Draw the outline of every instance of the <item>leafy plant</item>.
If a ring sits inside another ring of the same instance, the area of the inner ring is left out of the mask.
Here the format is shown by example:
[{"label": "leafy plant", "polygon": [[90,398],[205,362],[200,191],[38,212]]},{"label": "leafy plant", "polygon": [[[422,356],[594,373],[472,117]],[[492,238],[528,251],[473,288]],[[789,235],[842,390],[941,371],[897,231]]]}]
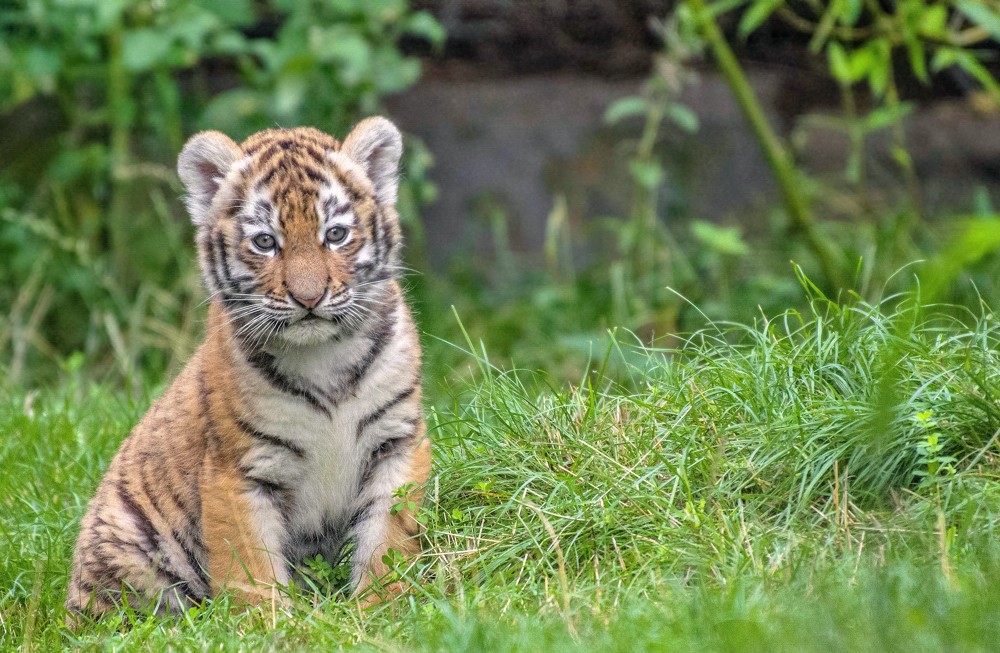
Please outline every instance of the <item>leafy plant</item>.
[{"label": "leafy plant", "polygon": [[327,594],[331,594],[347,586],[350,575],[350,565],[342,563],[331,565],[329,561],[325,560],[321,554],[316,555],[305,559],[305,568],[302,570],[315,585],[317,589]]},{"label": "leafy plant", "polygon": [[[745,39],[773,16],[810,36],[809,50],[814,54],[825,53],[831,75],[842,90],[843,116],[806,116],[792,136],[801,146],[811,128],[833,129],[847,135],[851,146],[844,170],[845,180],[854,186],[867,217],[875,221],[899,212],[867,206],[864,189],[863,153],[866,136],[882,129],[892,129],[892,153],[908,185],[910,218],[898,220],[889,230],[897,242],[909,240],[921,225],[919,189],[901,122],[912,109],[912,104],[901,101],[896,80],[900,61],[906,61],[909,73],[926,85],[933,74],[955,65],[976,79],[995,104],[1000,100],[1000,86],[982,63],[975,45],[1000,36],[1000,14],[993,5],[966,0],[931,2],[908,0],[887,5],[859,0],[837,0],[829,2],[791,3],[781,0],[721,1],[708,4],[701,0],[685,0],[673,17],[703,38],[752,128],[782,194],[789,223],[794,231],[801,234],[819,265],[825,285],[836,290],[851,287],[857,260],[817,217],[817,205],[824,201],[823,184],[811,179],[796,164],[793,150],[780,138],[769,123],[745,75],[717,23],[719,14],[744,7],[737,33]],[[867,115],[858,115],[855,87],[863,83],[875,104]]]},{"label": "leafy plant", "polygon": [[942,455],[942,451],[946,448],[944,443],[939,441],[940,436],[937,430],[937,422],[930,419],[933,412],[929,410],[918,414],[914,418],[925,430],[926,436],[924,440],[916,445],[918,456],[918,466],[913,473],[922,479],[919,485],[920,489],[933,488],[938,491],[941,484],[950,476],[955,474],[954,463],[958,462],[954,456]]},{"label": "leafy plant", "polygon": [[[358,118],[378,110],[380,97],[413,84],[420,72],[418,60],[402,56],[395,44],[403,33],[413,33],[440,45],[443,31],[429,14],[410,10],[405,0],[328,0],[253,2],[242,0],[103,1],[16,0],[0,7],[0,128],[6,133],[0,152],[0,254],[7,262],[0,271],[0,304],[13,308],[0,318],[0,347],[13,380],[42,380],[58,373],[58,361],[77,352],[84,354],[88,370],[100,376],[111,372],[138,392],[139,370],[172,370],[190,354],[197,339],[200,291],[189,223],[177,198],[183,191],[172,170],[186,135],[199,128],[222,129],[237,139],[264,127],[310,124],[340,135]],[[434,193],[424,175],[430,156],[418,142],[408,143],[407,175],[399,203],[408,228],[420,234],[417,207]]]}]

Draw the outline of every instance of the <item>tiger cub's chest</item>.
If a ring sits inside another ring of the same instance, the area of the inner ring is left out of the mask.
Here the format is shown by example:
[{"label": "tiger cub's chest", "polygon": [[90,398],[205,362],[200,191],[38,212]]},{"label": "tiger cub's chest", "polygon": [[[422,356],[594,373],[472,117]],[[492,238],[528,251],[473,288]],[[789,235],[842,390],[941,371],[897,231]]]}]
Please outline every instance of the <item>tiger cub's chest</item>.
[{"label": "tiger cub's chest", "polygon": [[242,472],[258,483],[259,504],[278,506],[274,509],[262,509],[258,519],[270,525],[276,547],[279,543],[288,558],[299,558],[340,545],[359,507],[359,497],[372,480],[367,476],[374,455],[383,443],[411,431],[414,417],[420,417],[419,406],[403,402],[419,391],[419,361],[413,358],[418,348],[404,308],[398,307],[379,338],[370,333],[345,340],[332,347],[275,361],[273,371],[291,382],[293,390],[275,388],[275,383],[262,381],[253,386],[249,406],[257,436],[239,463]]},{"label": "tiger cub's chest", "polygon": [[372,444],[361,438],[356,437],[359,423],[364,417],[368,402],[356,397],[347,397],[327,416],[299,402],[283,397],[262,397],[257,400],[258,428],[263,437],[256,437],[239,465],[249,477],[270,484],[273,491],[282,493],[287,496],[281,516],[286,529],[306,528],[319,525],[322,521],[341,518],[350,510],[359,492],[363,465],[369,456]]}]

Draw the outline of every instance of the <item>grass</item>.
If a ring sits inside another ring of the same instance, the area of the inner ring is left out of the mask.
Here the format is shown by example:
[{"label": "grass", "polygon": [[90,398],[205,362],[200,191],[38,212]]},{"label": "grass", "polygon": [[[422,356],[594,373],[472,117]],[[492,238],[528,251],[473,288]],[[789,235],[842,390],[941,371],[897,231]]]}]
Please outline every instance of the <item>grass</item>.
[{"label": "grass", "polygon": [[77,522],[112,453],[155,393],[132,402],[105,388],[72,383],[39,393],[8,392],[0,402],[0,558],[0,645],[21,650],[248,650],[553,651],[992,650],[1000,639],[1000,558],[998,554],[1000,370],[996,348],[1000,326],[987,310],[958,319],[899,298],[894,302],[840,306],[813,296],[811,313],[791,313],[750,325],[719,326],[695,334],[671,351],[616,345],[578,385],[561,385],[498,370],[480,358],[471,382],[444,388],[427,383],[435,402],[428,415],[436,465],[423,510],[428,525],[425,556],[398,564],[396,572],[412,584],[411,594],[367,613],[338,591],[338,570],[318,561],[312,568],[321,594],[297,593],[290,609],[233,613],[225,596],[180,618],[162,620],[129,613],[70,633],[62,627],[62,602]]}]

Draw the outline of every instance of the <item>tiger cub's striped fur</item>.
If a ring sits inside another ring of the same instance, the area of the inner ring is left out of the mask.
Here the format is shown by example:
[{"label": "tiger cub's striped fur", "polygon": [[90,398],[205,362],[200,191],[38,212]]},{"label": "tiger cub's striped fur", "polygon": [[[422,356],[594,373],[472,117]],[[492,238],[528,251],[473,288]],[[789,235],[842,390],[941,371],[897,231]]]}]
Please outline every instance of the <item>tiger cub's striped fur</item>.
[{"label": "tiger cub's striped fur", "polygon": [[117,452],[83,520],[76,549],[66,606],[72,611],[98,613],[119,608],[124,590],[130,603],[166,612],[182,610],[228,587],[253,602],[270,597],[274,585],[286,584],[304,558],[318,554],[334,560],[351,532],[356,542],[351,581],[357,592],[387,571],[381,559],[389,546],[407,555],[417,552],[418,523],[407,509],[390,515],[394,491],[408,483],[422,484],[429,474],[430,452],[421,408],[420,349],[414,324],[397,283],[400,231],[395,206],[402,141],[397,128],[381,117],[362,121],[341,144],[315,128],[279,129],[257,133],[239,146],[221,133],[205,132],[192,137],[179,157],[179,173],[189,192],[188,207],[196,226],[201,269],[211,297],[206,339],[165,394],[156,401]]}]

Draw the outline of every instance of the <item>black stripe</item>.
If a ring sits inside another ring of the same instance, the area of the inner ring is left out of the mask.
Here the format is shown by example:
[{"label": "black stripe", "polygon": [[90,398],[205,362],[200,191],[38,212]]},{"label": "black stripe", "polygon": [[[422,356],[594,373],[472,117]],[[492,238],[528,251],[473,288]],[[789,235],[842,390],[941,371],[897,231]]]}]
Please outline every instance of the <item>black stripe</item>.
[{"label": "black stripe", "polygon": [[390,305],[390,312],[384,316],[370,335],[373,345],[359,363],[352,368],[347,386],[348,392],[352,393],[356,390],[357,386],[391,340],[393,329],[395,325],[395,310],[396,306],[395,302]]},{"label": "black stripe", "polygon": [[350,211],[351,207],[350,202],[340,203],[337,202],[337,198],[332,196],[327,198],[324,202],[323,208],[325,217],[335,217],[345,214]]},{"label": "black stripe", "polygon": [[233,285],[232,280],[232,275],[228,260],[228,249],[225,240],[225,234],[220,233],[215,240],[218,244],[221,255],[221,261],[223,273],[227,289],[231,289]]},{"label": "black stripe", "polygon": [[224,400],[223,405],[230,419],[232,419],[238,428],[251,438],[277,446],[281,447],[289,451],[299,458],[305,458],[305,451],[299,446],[280,437],[264,433],[242,418],[238,415],[234,407],[229,402]]},{"label": "black stripe", "polygon": [[414,385],[401,392],[371,413],[360,420],[357,426],[356,433],[356,439],[360,440],[364,430],[369,426],[383,417],[387,411],[406,400],[414,394],[416,386]]},{"label": "black stripe", "polygon": [[316,183],[319,183],[323,181],[323,177],[318,171],[311,167],[305,166],[303,169],[305,176],[310,180]]},{"label": "black stripe", "polygon": [[300,565],[304,558],[318,554],[323,554],[325,559],[332,565],[336,565],[336,557],[346,538],[349,527],[349,521],[343,518],[337,519],[325,515],[319,529],[304,531],[299,530],[290,534],[282,549],[282,553],[294,565]]},{"label": "black stripe", "polygon": [[166,585],[165,589],[170,588],[180,588],[185,598],[192,600],[196,598],[190,587],[190,582],[164,567],[164,562],[170,562],[165,553],[161,554],[156,562],[156,569],[158,573],[158,578]]},{"label": "black stripe", "polygon": [[[143,490],[150,502],[153,510],[164,523],[169,523],[164,515],[156,496],[151,490],[146,472],[146,465],[148,461],[148,456],[142,455],[139,474]],[[183,537],[176,529],[172,529],[171,534],[173,538],[184,552],[190,566],[204,583],[208,587],[208,581],[194,554],[186,544]],[[170,563],[165,552],[160,550],[157,556],[161,559],[160,567],[163,572],[172,575],[164,566]],[[159,535],[159,531],[155,532]]]},{"label": "black stripe", "polygon": [[247,362],[274,388],[302,399],[315,409],[330,418],[331,414],[328,408],[322,404],[316,396],[279,372],[274,365],[274,357],[266,352],[259,350],[246,355]]},{"label": "black stripe", "polygon": [[355,512],[351,517],[349,521],[349,527],[354,528],[359,524],[370,518],[375,499],[371,499],[366,503],[355,511]]},{"label": "black stripe", "polygon": [[244,154],[252,156],[261,150],[261,149],[269,144],[269,142],[265,140],[262,140],[251,146],[244,149]]},{"label": "black stripe", "polygon": [[264,442],[286,449],[299,458],[305,458],[305,451],[299,446],[280,437],[264,433],[255,428],[247,422],[239,418],[234,416],[234,420],[237,426],[245,433],[254,439]]},{"label": "black stripe", "polygon": [[[124,482],[120,480],[116,488],[120,499],[128,511],[132,513],[139,528],[146,541],[147,546],[137,546],[155,566],[159,576],[163,577],[169,587],[182,587],[185,595],[190,596],[188,591],[189,583],[168,568],[173,566],[166,552],[158,545],[157,540],[162,538],[150,519],[148,514],[139,506],[135,499],[124,486]],[[106,561],[105,566],[111,566]]]},{"label": "black stripe", "polygon": [[277,494],[291,491],[289,487],[279,483],[258,477],[254,476],[244,469],[239,470],[244,473],[244,478],[251,483],[267,491],[268,494]]},{"label": "black stripe", "polygon": [[[255,274],[259,275],[261,273],[262,265],[262,257],[244,250],[237,251],[237,259],[241,262]],[[256,282],[256,277],[252,276],[247,280]]]},{"label": "black stripe", "polygon": [[[258,181],[257,188],[262,189],[268,186],[273,178],[278,172],[278,166],[272,166],[264,176]],[[281,220],[279,218],[279,224],[281,224]]]},{"label": "black stripe", "polygon": [[[146,513],[139,505],[134,498],[125,487],[125,481],[119,480],[116,487],[119,498],[124,505],[125,509],[131,513],[135,519],[136,524],[146,541],[148,548],[154,552],[158,549],[156,541],[159,536],[158,532]],[[146,548],[140,547],[145,553]]]},{"label": "black stripe", "polygon": [[413,442],[416,433],[415,429],[403,436],[389,438],[381,442],[372,452],[369,458],[365,463],[359,482],[359,493],[369,484],[375,472],[381,463],[403,453],[408,450],[408,446]]},{"label": "black stripe", "polygon": [[152,508],[160,519],[166,523],[167,521],[163,514],[163,511],[153,491],[149,484],[146,468],[149,458],[148,453],[144,452],[139,455],[140,462],[139,469],[139,476],[143,490],[150,502]]},{"label": "black stripe", "polygon": [[191,514],[186,501],[182,498],[175,487],[171,486],[169,489],[169,497],[176,505],[180,512],[186,515]]},{"label": "black stripe", "polygon": [[280,483],[258,477],[253,475],[251,470],[241,466],[237,469],[243,474],[245,480],[251,484],[251,489],[256,490],[265,495],[274,504],[282,518],[286,523],[289,517],[293,502],[293,498],[291,488]]},{"label": "black stripe", "polygon": [[360,191],[349,177],[343,174],[343,173],[339,166],[334,168],[334,175],[337,181],[347,194],[351,203],[357,203],[366,197]]},{"label": "black stripe", "polygon": [[[272,140],[256,159],[255,163],[257,168],[261,168],[280,152],[280,148]],[[273,173],[277,166],[276,166],[271,168]],[[267,183],[263,181],[259,183]]]},{"label": "black stripe", "polygon": [[[306,155],[317,163],[324,163],[326,159],[325,154],[319,145],[300,138],[295,142],[289,142],[287,147],[284,143],[281,144],[283,149],[291,149],[293,146],[297,154]],[[299,168],[309,168],[299,164]]]},{"label": "black stripe", "polygon": [[[207,587],[211,587],[209,578],[207,572],[199,561],[196,553],[192,547],[187,544],[181,533],[175,530],[171,534],[183,551],[189,565],[197,575],[200,582]],[[202,547],[201,551],[205,551]]]},{"label": "black stripe", "polygon": [[217,446],[218,438],[214,419],[211,414],[211,407],[205,377],[205,371],[201,370],[198,375],[199,393],[199,404],[204,420],[204,433],[207,451],[214,451]]},{"label": "black stripe", "polygon": [[218,267],[214,244],[213,227],[209,226],[203,238],[202,246],[208,259],[208,273],[214,282],[214,286],[211,290],[223,290],[223,296],[226,290],[218,276]]}]

